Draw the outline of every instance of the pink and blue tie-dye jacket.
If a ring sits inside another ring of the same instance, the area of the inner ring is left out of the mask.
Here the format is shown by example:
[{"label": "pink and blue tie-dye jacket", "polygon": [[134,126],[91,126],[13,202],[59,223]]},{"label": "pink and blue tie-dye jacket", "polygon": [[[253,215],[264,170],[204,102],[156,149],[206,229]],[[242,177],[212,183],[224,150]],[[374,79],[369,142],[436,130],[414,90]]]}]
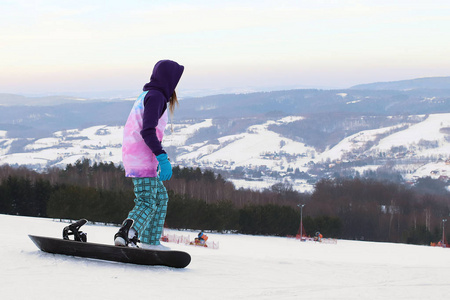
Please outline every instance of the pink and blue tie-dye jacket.
[{"label": "pink and blue tie-dye jacket", "polygon": [[[128,177],[157,177],[157,172],[158,162],[155,155],[142,137],[141,132],[143,124],[144,108],[144,100],[148,91],[144,91],[137,99],[130,113],[124,129],[122,152],[123,162],[127,178]],[[158,122],[156,129],[156,136],[161,143],[164,134],[164,130],[168,120],[167,109]]]},{"label": "pink and blue tie-dye jacket", "polygon": [[123,163],[127,177],[156,177],[157,173],[158,161],[155,156],[166,152],[162,148],[161,142],[164,134],[164,130],[168,121],[167,107],[167,103],[172,95],[179,81],[184,70],[184,67],[173,61],[167,60],[163,60],[158,62],[155,66],[149,83],[144,86],[144,91],[137,99],[134,104],[124,128],[122,151],[122,155]]}]

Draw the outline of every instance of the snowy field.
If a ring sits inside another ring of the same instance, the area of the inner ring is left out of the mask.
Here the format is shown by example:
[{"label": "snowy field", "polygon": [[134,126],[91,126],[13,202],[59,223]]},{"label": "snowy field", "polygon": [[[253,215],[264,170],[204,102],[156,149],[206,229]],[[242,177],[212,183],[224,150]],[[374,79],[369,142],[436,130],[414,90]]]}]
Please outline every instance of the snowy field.
[{"label": "snowy field", "polygon": [[[336,244],[323,244],[311,242],[300,242],[296,239],[225,234],[209,234],[210,239],[220,243],[219,250],[169,243],[165,245],[189,252],[193,262],[185,269],[174,269],[163,267],[140,266],[50,254],[39,251],[27,236],[29,234],[59,237],[66,224],[47,219],[0,215],[1,239],[4,243],[0,250],[1,273],[0,278],[0,299],[197,299],[448,299],[450,295],[450,249],[398,244],[363,242],[339,240]],[[117,227],[86,225],[81,229],[88,234],[88,241],[110,243]],[[197,233],[191,232],[170,230],[170,234],[189,235],[193,239]]]}]

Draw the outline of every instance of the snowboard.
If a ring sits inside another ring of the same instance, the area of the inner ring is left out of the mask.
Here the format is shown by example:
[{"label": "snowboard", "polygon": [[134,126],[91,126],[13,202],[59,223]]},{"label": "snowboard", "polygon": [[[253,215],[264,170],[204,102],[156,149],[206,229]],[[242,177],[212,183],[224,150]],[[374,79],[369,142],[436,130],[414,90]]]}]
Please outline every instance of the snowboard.
[{"label": "snowboard", "polygon": [[[111,245],[87,242],[86,234],[79,231],[79,227],[88,222],[84,219],[64,228],[63,233],[63,239],[42,236],[28,235],[40,250],[50,253],[111,261],[125,263],[156,266],[164,266],[176,268],[185,268],[191,262],[191,256],[187,253],[182,251],[172,250],[166,251],[127,247],[123,247]],[[71,235],[75,236],[73,241],[68,238]]]}]

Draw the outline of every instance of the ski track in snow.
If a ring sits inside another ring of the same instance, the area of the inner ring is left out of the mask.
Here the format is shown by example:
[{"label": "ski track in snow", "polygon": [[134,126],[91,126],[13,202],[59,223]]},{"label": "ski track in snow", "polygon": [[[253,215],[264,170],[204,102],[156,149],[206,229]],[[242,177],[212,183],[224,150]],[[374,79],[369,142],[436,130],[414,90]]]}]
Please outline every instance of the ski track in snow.
[{"label": "ski track in snow", "polygon": [[[1,239],[6,242],[0,251],[2,271],[0,295],[1,299],[159,299],[363,299],[446,299],[450,292],[450,249],[423,246],[339,240],[336,244],[324,244],[279,237],[270,237],[229,234],[208,234],[211,240],[220,242],[220,248],[216,250],[171,243],[165,244],[172,248],[190,252],[193,262],[185,269],[132,265],[44,253],[39,250],[26,235],[30,234],[57,237],[61,237],[62,230],[67,224],[48,219],[0,215]],[[82,231],[87,232],[89,242],[111,243],[117,227],[89,225],[82,226]],[[192,241],[198,232],[169,230],[169,234],[189,235]]]}]

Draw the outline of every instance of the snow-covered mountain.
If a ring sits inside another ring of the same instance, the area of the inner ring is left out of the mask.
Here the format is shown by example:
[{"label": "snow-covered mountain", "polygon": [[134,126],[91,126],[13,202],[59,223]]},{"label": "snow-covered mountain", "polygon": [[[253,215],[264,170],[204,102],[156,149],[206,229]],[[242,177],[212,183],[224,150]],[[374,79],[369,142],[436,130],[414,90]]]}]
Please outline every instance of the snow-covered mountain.
[{"label": "snow-covered mountain", "polygon": [[[359,131],[344,138],[334,145],[322,151],[311,145],[296,139],[285,136],[277,132],[278,126],[287,126],[304,121],[304,116],[292,116],[276,118],[246,127],[242,132],[222,135],[217,134],[207,138],[207,130],[216,132],[219,125],[212,119],[181,122],[173,122],[173,133],[168,125],[164,143],[174,163],[184,167],[196,167],[213,169],[223,173],[239,187],[252,188],[269,187],[275,183],[288,181],[295,189],[303,191],[312,189],[312,184],[319,178],[338,172],[360,172],[390,167],[391,171],[400,172],[407,181],[426,176],[447,179],[450,173],[450,113],[410,116],[391,126]],[[0,164],[27,165],[39,170],[51,167],[63,167],[78,160],[89,159],[93,162],[106,162],[121,163],[121,146],[123,126],[98,125],[82,129],[75,129],[55,132],[47,137],[32,139],[7,138],[7,131],[0,131]],[[19,141],[26,146],[19,152],[11,152],[11,145]]]},{"label": "snow-covered mountain", "polygon": [[[400,174],[404,180],[412,182],[419,177],[429,176],[448,181],[450,161],[450,89],[445,88],[447,77],[421,79],[409,81],[341,90],[299,90],[264,92],[244,94],[225,94],[196,98],[182,99],[174,117],[166,131],[164,146],[174,163],[184,167],[209,168],[221,173],[238,187],[262,189],[279,182],[289,182],[296,190],[309,191],[318,179],[340,176],[355,176],[380,173]],[[63,167],[78,160],[89,159],[93,162],[106,162],[121,163],[121,146],[123,126],[133,103],[130,99],[116,99],[90,100],[66,97],[25,97],[16,95],[0,94],[0,164],[25,165],[41,171],[51,167]],[[385,90],[398,84],[401,88],[407,83],[416,84],[411,88]]]},{"label": "snow-covered mountain", "polygon": [[11,139],[5,138],[5,131],[0,141],[0,145],[4,145],[3,154],[0,158],[0,164],[21,165],[26,165],[39,170],[51,167],[59,167],[63,168],[68,164],[76,162],[78,160],[88,159],[99,162],[112,162],[116,164],[121,164],[121,151],[123,127],[115,126],[108,126],[101,125],[86,128],[82,130],[76,129],[55,132],[51,136],[37,139],[26,139],[22,142],[29,142],[24,147],[22,152],[7,154],[13,142],[19,140],[18,138]]}]

